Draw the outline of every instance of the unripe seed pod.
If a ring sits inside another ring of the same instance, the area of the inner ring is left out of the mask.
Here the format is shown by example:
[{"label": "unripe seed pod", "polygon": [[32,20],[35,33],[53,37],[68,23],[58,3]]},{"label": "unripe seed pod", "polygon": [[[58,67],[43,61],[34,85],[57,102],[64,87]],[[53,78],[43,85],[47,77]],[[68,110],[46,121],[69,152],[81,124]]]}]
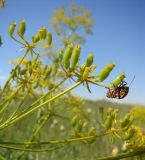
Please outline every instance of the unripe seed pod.
[{"label": "unripe seed pod", "polygon": [[107,117],[105,121],[104,126],[106,129],[107,130],[111,128],[112,126],[112,116],[110,115],[108,116]]},{"label": "unripe seed pod", "polygon": [[129,119],[129,121],[127,125],[123,128],[123,131],[127,131],[130,127],[132,124],[134,120],[134,116],[131,116]]},{"label": "unripe seed pod", "polygon": [[20,71],[20,75],[22,75],[26,74],[27,70],[28,69],[23,69]]},{"label": "unripe seed pod", "polygon": [[32,37],[32,42],[35,43],[39,42],[40,40],[40,34],[36,34],[36,35]]},{"label": "unripe seed pod", "polygon": [[43,26],[39,31],[40,37],[41,39],[45,39],[47,34],[47,31],[45,26]]},{"label": "unripe seed pod", "polygon": [[99,74],[99,75],[95,76],[98,78],[99,78],[100,83],[101,82],[105,80],[109,75],[115,66],[115,64],[113,63],[109,63],[111,64],[107,64],[102,70]]},{"label": "unripe seed pod", "polygon": [[95,135],[96,133],[96,128],[95,127],[91,127],[89,130],[88,135],[91,136]]},{"label": "unripe seed pod", "polygon": [[63,59],[63,50],[60,50],[59,55],[59,62],[61,63]]},{"label": "unripe seed pod", "polygon": [[50,48],[52,41],[52,34],[49,32],[47,32],[47,44]]},{"label": "unripe seed pod", "polygon": [[82,77],[82,81],[83,80],[87,79],[91,71],[90,67],[86,67]]},{"label": "unripe seed pod", "polygon": [[84,63],[80,68],[80,73],[82,74],[84,71],[86,67],[86,63]]},{"label": "unripe seed pod", "polygon": [[31,66],[29,69],[29,74],[31,75],[33,71],[33,67]]},{"label": "unripe seed pod", "polygon": [[93,64],[94,56],[93,54],[89,54],[89,55],[86,62],[86,66],[89,67]]},{"label": "unripe seed pod", "polygon": [[16,27],[16,23],[15,22],[13,23],[9,26],[9,28],[8,32],[10,37],[13,37],[13,34]]},{"label": "unripe seed pod", "polygon": [[112,114],[112,118],[113,120],[117,118],[118,116],[118,114],[119,110],[117,109],[115,109]]},{"label": "unripe seed pod", "polygon": [[23,36],[25,32],[26,27],[26,23],[23,19],[21,22],[20,20],[20,26],[17,32],[19,36]]},{"label": "unripe seed pod", "polygon": [[74,69],[76,65],[78,62],[80,56],[80,52],[81,50],[80,46],[78,46],[75,48],[74,49],[72,53],[72,68]]},{"label": "unripe seed pod", "polygon": [[39,80],[35,85],[34,87],[35,89],[38,88],[39,84]]},{"label": "unripe seed pod", "polygon": [[71,123],[72,127],[75,127],[77,122],[78,116],[76,114],[72,119]]},{"label": "unripe seed pod", "polygon": [[127,115],[126,113],[126,115],[122,121],[121,122],[121,128],[124,128],[129,122],[130,116],[131,116],[129,112]]},{"label": "unripe seed pod", "polygon": [[46,64],[43,69],[43,74],[45,74],[48,66]]},{"label": "unripe seed pod", "polygon": [[80,132],[82,131],[83,122],[80,120],[78,124],[77,131]]},{"label": "unripe seed pod", "polygon": [[71,43],[70,45],[68,45],[65,51],[63,59],[64,65],[67,70],[70,65],[70,59],[72,54],[73,46]]},{"label": "unripe seed pod", "polygon": [[124,79],[126,77],[124,73],[122,73],[114,79],[112,83],[111,81],[111,87],[117,87]]},{"label": "unripe seed pod", "polygon": [[49,66],[47,69],[46,74],[45,75],[47,79],[50,75],[52,71],[52,66]]},{"label": "unripe seed pod", "polygon": [[17,72],[19,75],[21,70],[20,66],[18,66],[17,71]]},{"label": "unripe seed pod", "polygon": [[127,134],[124,138],[125,140],[129,140],[133,137],[135,133],[135,129],[131,128],[131,130],[130,128]]},{"label": "unripe seed pod", "polygon": [[59,61],[59,58],[58,57],[54,59],[53,62],[58,65]]},{"label": "unripe seed pod", "polygon": [[55,65],[53,69],[53,73],[52,76],[54,77],[56,74],[58,70],[59,66],[58,62],[57,64],[56,62]]},{"label": "unripe seed pod", "polygon": [[107,115],[111,115],[113,111],[113,108],[110,107],[107,111]]},{"label": "unripe seed pod", "polygon": [[87,122],[84,122],[82,126],[82,128],[85,128],[87,126]]},{"label": "unripe seed pod", "polygon": [[52,83],[49,83],[48,86],[49,91],[50,90],[54,88],[56,86]]}]

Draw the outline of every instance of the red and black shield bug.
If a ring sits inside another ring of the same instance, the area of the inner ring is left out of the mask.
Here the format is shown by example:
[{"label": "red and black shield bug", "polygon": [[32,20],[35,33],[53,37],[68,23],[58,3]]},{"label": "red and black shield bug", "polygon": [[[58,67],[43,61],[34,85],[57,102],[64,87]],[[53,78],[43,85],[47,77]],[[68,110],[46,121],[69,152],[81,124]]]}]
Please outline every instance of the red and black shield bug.
[{"label": "red and black shield bug", "polygon": [[127,82],[123,81],[122,81],[120,85],[114,88],[113,88],[110,89],[110,87],[106,94],[107,97],[110,98],[122,99],[126,97],[129,92],[129,87],[133,81],[135,77],[134,77],[129,86],[127,86]]}]

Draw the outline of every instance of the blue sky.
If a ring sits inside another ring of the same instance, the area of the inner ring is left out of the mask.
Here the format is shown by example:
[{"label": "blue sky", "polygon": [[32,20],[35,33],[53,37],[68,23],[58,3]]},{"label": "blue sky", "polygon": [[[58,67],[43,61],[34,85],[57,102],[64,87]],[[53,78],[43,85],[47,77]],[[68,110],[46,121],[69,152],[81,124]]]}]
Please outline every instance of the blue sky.
[{"label": "blue sky", "polygon": [[[122,100],[110,100],[116,102],[123,102],[145,104],[145,8],[145,0],[96,0],[92,1],[88,0],[65,0],[57,1],[43,0],[39,1],[33,0],[7,0],[7,6],[3,9],[0,10],[0,33],[3,39],[3,45],[0,49],[0,84],[3,84],[8,76],[10,71],[12,67],[9,63],[9,61],[14,59],[20,57],[22,53],[18,52],[19,46],[14,41],[9,38],[7,31],[10,23],[14,21],[18,22],[23,19],[25,19],[28,27],[27,32],[27,37],[28,37],[36,33],[39,28],[44,25],[55,35],[54,31],[49,21],[54,11],[58,8],[63,6],[67,6],[73,2],[78,5],[82,6],[91,11],[95,21],[95,24],[93,30],[93,36],[87,36],[85,45],[82,46],[82,61],[86,59],[88,53],[93,52],[95,56],[95,63],[98,67],[98,73],[106,63],[112,62],[116,62],[117,65],[113,72],[107,81],[104,83],[107,84],[115,77],[121,72],[125,72],[127,76],[126,80],[129,84],[135,74],[135,79],[133,83],[130,88],[130,92],[126,98]],[[107,99],[105,95],[107,90],[93,86],[91,86],[92,90],[92,94],[88,93],[84,87],[79,87],[73,92],[86,98],[95,100],[100,99]],[[58,39],[54,36],[54,41]]]}]

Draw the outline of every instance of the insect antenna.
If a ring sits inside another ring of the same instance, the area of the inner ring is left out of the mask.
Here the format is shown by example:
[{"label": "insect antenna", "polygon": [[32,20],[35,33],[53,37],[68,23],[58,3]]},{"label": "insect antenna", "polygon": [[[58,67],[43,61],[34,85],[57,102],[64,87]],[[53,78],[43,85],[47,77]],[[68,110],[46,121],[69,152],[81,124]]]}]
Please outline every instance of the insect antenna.
[{"label": "insect antenna", "polygon": [[135,75],[129,85],[129,87],[130,87],[135,78]]}]

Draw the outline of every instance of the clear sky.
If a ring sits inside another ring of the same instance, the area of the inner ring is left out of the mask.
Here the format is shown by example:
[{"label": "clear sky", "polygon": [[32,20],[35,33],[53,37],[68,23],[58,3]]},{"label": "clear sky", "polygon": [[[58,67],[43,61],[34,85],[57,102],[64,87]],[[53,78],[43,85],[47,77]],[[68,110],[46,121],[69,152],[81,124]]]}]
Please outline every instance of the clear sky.
[{"label": "clear sky", "polygon": [[[126,80],[129,84],[135,74],[135,79],[133,83],[130,88],[130,91],[128,95],[125,99],[117,101],[118,100],[110,100],[117,102],[125,102],[134,103],[145,104],[145,0],[77,0],[52,0],[7,0],[7,6],[3,9],[0,10],[0,34],[3,39],[3,45],[0,49],[0,84],[3,84],[8,76],[10,71],[12,67],[9,63],[9,61],[19,57],[22,53],[16,51],[20,48],[14,41],[9,38],[7,31],[9,26],[11,22],[15,21],[18,23],[20,20],[25,19],[28,27],[27,32],[27,36],[35,34],[40,27],[44,25],[53,33],[54,31],[49,22],[50,19],[54,11],[58,8],[63,6],[67,6],[73,2],[78,5],[82,6],[91,11],[95,21],[95,24],[93,30],[93,36],[86,37],[86,43],[82,47],[82,61],[86,58],[88,53],[93,52],[95,55],[95,63],[98,67],[98,72],[107,62],[116,62],[117,65],[110,77],[105,83],[108,83],[121,72],[125,72],[127,76]],[[99,88],[91,85],[92,90],[92,94],[88,93],[86,89],[82,87],[77,88],[74,92],[75,93],[82,96],[86,98],[90,98],[94,100],[101,99],[107,99],[105,95],[106,91],[105,89]],[[54,36],[54,42],[56,37]]]}]

